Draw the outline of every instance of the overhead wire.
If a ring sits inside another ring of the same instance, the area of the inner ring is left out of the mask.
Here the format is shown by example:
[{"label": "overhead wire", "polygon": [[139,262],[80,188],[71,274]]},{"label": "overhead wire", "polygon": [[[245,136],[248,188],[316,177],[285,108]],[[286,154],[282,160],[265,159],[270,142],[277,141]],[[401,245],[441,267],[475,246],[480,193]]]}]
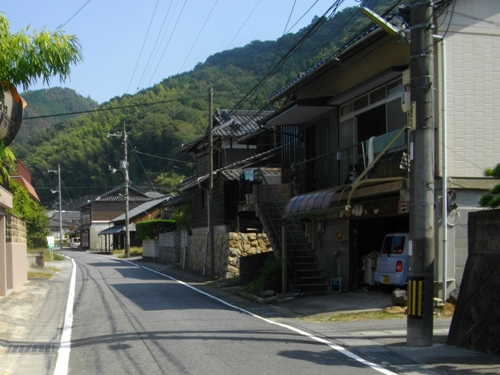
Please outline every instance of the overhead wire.
[{"label": "overhead wire", "polygon": [[335,12],[338,7],[345,0],[336,0],[333,5],[329,7],[327,11],[323,15],[323,16],[316,21],[290,50],[278,61],[274,67],[270,69],[266,75],[236,104],[232,111],[232,112],[237,109],[241,107],[244,102],[255,92],[267,82],[276,71],[294,54],[295,54],[305,41],[308,38],[317,31],[317,30],[325,21],[325,17],[331,12]]},{"label": "overhead wire", "polygon": [[243,28],[254,12],[257,8],[258,6],[261,2],[261,0],[258,1],[258,2],[245,20],[236,33],[226,48],[226,50],[229,49],[230,46]]},{"label": "overhead wire", "polygon": [[158,6],[159,0],[157,0],[151,17],[145,37],[142,44],[141,49],[138,56],[133,72],[128,85],[127,88],[126,93],[128,93],[137,69],[140,60],[147,40],[149,35],[150,30],[153,22],[154,16],[155,18],[157,8]]},{"label": "overhead wire", "polygon": [[65,23],[57,27],[56,30],[60,30],[61,29],[69,23],[82,9],[86,7],[91,0],[89,0],[77,10]]},{"label": "overhead wire", "polygon": [[191,53],[198,40],[206,25],[218,1],[219,0],[216,0],[211,9],[205,20],[205,21],[200,30],[188,53],[181,66],[178,72],[178,74],[180,73]]},{"label": "overhead wire", "polygon": [[[163,19],[163,21],[160,29],[157,35],[155,42],[153,46],[147,62],[137,86],[137,90],[139,90],[147,71],[155,53],[157,50],[158,41],[159,41],[165,27],[166,22],[169,15],[170,14],[171,14],[170,19],[172,18],[178,3],[176,0],[175,6],[172,12],[173,13],[170,13],[171,5],[172,7],[173,0],[171,0],[171,1]],[[165,31],[166,33],[166,28]]]},{"label": "overhead wire", "polygon": [[148,87],[150,85],[158,69],[166,51],[168,46],[169,46],[171,39],[175,32],[177,28],[177,26],[182,16],[184,10],[187,3],[187,0],[185,0],[185,1],[181,10],[179,14],[176,22],[171,33],[167,43],[159,59],[155,69],[148,83]]}]

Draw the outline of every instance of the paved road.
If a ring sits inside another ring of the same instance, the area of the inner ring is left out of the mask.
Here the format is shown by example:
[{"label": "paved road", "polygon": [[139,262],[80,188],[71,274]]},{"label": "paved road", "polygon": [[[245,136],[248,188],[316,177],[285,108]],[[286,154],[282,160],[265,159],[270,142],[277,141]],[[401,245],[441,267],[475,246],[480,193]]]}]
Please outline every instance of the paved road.
[{"label": "paved road", "polygon": [[123,261],[86,253],[70,252],[76,263],[76,275],[74,308],[68,371],[70,375],[85,374],[304,374],[379,374],[382,368],[373,368],[358,357],[343,349],[319,338],[309,337],[302,332],[247,313],[192,287],[165,276]]}]

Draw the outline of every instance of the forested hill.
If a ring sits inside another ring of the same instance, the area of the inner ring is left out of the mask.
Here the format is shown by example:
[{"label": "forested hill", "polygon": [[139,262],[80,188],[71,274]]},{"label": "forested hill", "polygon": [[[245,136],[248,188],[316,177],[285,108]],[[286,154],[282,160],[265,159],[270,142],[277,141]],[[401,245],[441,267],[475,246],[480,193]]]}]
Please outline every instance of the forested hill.
[{"label": "forested hill", "polygon": [[[136,94],[116,97],[101,105],[94,111],[63,122],[57,117],[54,124],[48,128],[17,140],[11,146],[16,156],[26,164],[32,173],[33,183],[44,205],[50,208],[57,197],[49,191],[57,186],[57,176],[47,173],[47,169],[54,169],[60,164],[61,172],[63,207],[78,205],[83,199],[97,196],[123,182],[123,172],[112,173],[110,169],[118,167],[123,155],[122,137],[107,137],[108,133],[122,132],[125,125],[128,138],[128,158],[131,183],[137,187],[146,190],[158,190],[183,176],[190,176],[194,171],[189,155],[179,153],[180,146],[205,133],[208,123],[208,92],[211,87],[214,91],[214,108],[241,109],[267,109],[265,98],[304,71],[323,59],[330,56],[368,27],[371,23],[362,16],[356,6],[339,12],[333,18],[315,17],[309,26],[294,34],[288,34],[275,41],[255,41],[246,46],[215,54],[189,72],[170,77],[155,85]],[[368,0],[363,3],[382,14],[402,1],[396,0]],[[29,128],[31,120],[26,115],[22,126]],[[51,109],[56,113],[65,112],[63,107]],[[374,9],[370,4],[378,4]]]},{"label": "forested hill", "polygon": [[44,129],[49,128],[55,124],[75,117],[76,116],[44,117],[44,116],[61,113],[72,113],[90,110],[98,107],[98,103],[92,99],[83,97],[71,89],[58,87],[49,89],[24,92],[22,95],[28,106],[24,109],[24,117],[30,118],[39,117],[36,120],[24,122],[16,137],[16,143],[24,141],[32,135]]}]

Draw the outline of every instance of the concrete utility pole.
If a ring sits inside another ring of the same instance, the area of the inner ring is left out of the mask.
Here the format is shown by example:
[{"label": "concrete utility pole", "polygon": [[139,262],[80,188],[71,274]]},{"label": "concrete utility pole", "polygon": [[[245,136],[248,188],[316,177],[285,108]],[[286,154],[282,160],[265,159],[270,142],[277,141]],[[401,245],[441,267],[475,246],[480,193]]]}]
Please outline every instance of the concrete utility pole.
[{"label": "concrete utility pole", "polygon": [[412,116],[416,128],[414,133],[410,180],[410,251],[410,267],[408,285],[407,344],[411,347],[419,347],[432,346],[433,333],[434,255],[434,131],[432,93],[432,36],[433,32],[432,17],[432,1],[410,0],[411,13],[410,56],[411,82]]},{"label": "concrete utility pole", "polygon": [[214,279],[215,275],[215,251],[214,230],[213,199],[213,186],[214,182],[213,177],[214,168],[213,157],[213,119],[212,115],[213,111],[213,90],[211,87],[209,90],[209,185],[208,208],[208,216],[209,236],[210,258],[210,278]]},{"label": "concrete utility pole", "polygon": [[[125,125],[124,123],[123,139],[124,149],[124,160],[121,161],[119,170],[124,172],[125,186],[125,229],[126,233],[124,247],[125,256],[130,258],[130,240],[129,217],[129,182],[128,163],[127,146],[128,140]],[[120,133],[108,133],[107,137],[120,137],[123,135]],[[113,167],[113,173],[116,171]]]},{"label": "concrete utility pole", "polygon": [[56,173],[58,176],[58,191],[57,191],[59,195],[59,232],[60,246],[60,250],[64,249],[63,248],[63,237],[62,216],[62,198],[61,181],[60,164],[58,164],[58,168],[56,172],[56,170],[48,170],[48,173]]},{"label": "concrete utility pole", "polygon": [[128,164],[127,145],[128,141],[127,136],[125,125],[124,126],[124,134],[123,138],[124,148],[124,160],[125,182],[125,228],[126,232],[125,245],[125,254],[127,258],[130,257],[130,239],[129,216],[129,181]]}]

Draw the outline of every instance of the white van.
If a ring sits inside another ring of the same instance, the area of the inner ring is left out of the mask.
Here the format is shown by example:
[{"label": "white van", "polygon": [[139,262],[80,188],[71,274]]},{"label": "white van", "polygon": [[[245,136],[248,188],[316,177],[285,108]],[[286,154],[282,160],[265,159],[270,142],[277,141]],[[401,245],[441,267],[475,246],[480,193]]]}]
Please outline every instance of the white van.
[{"label": "white van", "polygon": [[390,233],[385,236],[381,251],[377,258],[374,275],[375,284],[379,284],[400,286],[404,286],[407,284],[409,268],[409,233]]},{"label": "white van", "polygon": [[78,237],[71,237],[69,240],[69,245],[70,249],[76,249],[80,248],[80,238]]}]

